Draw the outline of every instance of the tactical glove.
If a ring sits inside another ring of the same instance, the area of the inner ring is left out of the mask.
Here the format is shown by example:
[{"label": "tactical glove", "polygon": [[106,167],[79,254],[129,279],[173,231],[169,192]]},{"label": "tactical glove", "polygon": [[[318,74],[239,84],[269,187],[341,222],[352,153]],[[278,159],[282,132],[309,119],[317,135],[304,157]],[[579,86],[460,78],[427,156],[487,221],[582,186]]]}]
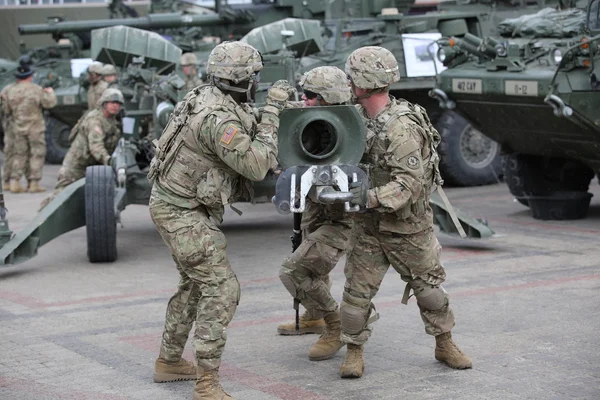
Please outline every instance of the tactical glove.
[{"label": "tactical glove", "polygon": [[273,87],[274,87],[280,88],[284,90],[288,93],[288,99],[294,99],[297,92],[295,88],[286,80],[282,79],[275,82],[272,86]]},{"label": "tactical glove", "polygon": [[103,157],[103,165],[109,165],[109,164],[111,157],[107,155]]},{"label": "tactical glove", "polygon": [[350,202],[353,204],[358,205],[365,207],[368,202],[368,189],[363,186],[361,182],[352,182],[349,188],[349,192],[353,194],[353,198]]},{"label": "tactical glove", "polygon": [[264,108],[264,112],[271,113],[278,117],[280,111],[284,109],[288,98],[288,94],[286,90],[282,89],[283,88],[273,86],[267,91],[266,105]]}]

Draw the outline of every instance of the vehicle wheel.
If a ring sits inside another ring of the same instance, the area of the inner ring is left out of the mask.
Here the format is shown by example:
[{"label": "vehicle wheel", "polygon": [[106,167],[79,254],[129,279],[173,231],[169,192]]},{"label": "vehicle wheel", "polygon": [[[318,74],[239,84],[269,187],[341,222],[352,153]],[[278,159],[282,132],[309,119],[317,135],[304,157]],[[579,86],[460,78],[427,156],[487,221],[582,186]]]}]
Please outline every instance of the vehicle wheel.
[{"label": "vehicle wheel", "polygon": [[66,124],[52,117],[45,117],[46,129],[45,137],[46,139],[46,161],[51,164],[61,164],[69,148],[70,144],[68,140],[71,128]]},{"label": "vehicle wheel", "polygon": [[578,161],[565,159],[544,157],[514,153],[505,156],[503,161],[504,179],[512,195],[522,204],[529,206],[527,196],[548,196],[554,193],[567,191],[580,192],[587,192],[590,182],[594,175],[593,170]]},{"label": "vehicle wheel", "polygon": [[115,187],[115,177],[112,168],[108,166],[91,166],[86,169],[85,198],[86,225],[88,257],[90,262],[111,262],[115,261],[117,257],[116,238],[116,218],[114,209]]},{"label": "vehicle wheel", "polygon": [[482,134],[467,121],[459,115],[451,111],[446,111],[440,117],[436,125],[442,139],[438,149],[440,156],[440,169],[444,181],[450,185],[457,186],[479,186],[498,182],[501,176],[502,166],[501,167],[500,145]]}]

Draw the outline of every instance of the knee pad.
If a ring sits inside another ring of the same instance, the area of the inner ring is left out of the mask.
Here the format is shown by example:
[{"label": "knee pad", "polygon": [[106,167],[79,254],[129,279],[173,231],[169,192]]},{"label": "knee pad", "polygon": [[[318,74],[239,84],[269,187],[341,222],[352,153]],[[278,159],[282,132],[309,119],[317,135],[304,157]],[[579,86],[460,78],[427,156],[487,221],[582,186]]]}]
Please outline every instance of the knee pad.
[{"label": "knee pad", "polygon": [[340,307],[341,317],[341,322],[342,330],[346,333],[354,335],[358,334],[366,327],[368,318],[369,317],[370,309],[366,309],[352,305],[346,302],[347,301],[343,301]]},{"label": "knee pad", "polygon": [[442,287],[432,286],[423,282],[411,285],[415,294],[418,306],[422,309],[433,311],[438,310],[446,306],[448,301],[446,293]]},{"label": "knee pad", "polygon": [[298,292],[296,284],[289,273],[288,273],[286,268],[282,268],[280,271],[279,276],[281,281],[284,286],[292,296],[292,297],[297,298]]}]

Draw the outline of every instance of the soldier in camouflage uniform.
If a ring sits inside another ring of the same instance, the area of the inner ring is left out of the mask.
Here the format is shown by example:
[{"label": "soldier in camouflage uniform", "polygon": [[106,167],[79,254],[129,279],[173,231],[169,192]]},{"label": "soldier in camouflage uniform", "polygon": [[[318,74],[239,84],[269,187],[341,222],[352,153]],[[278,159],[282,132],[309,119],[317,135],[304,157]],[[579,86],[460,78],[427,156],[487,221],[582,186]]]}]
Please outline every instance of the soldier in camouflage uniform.
[{"label": "soldier in camouflage uniform", "polygon": [[13,140],[13,158],[11,164],[11,179],[9,188],[12,193],[20,193],[28,190],[20,186],[20,181],[23,175],[27,174],[29,192],[41,192],[45,190],[39,185],[45,160],[46,149],[45,134],[45,124],[41,110],[55,107],[57,99],[52,88],[44,88],[32,82],[33,78],[33,71],[27,63],[21,62],[15,75],[18,81],[4,93],[2,102],[3,114],[10,122],[10,128]]},{"label": "soldier in camouflage uniform", "polygon": [[[159,357],[155,363],[154,378],[156,382],[197,379],[193,399],[231,399],[218,382],[218,371],[227,336],[226,329],[234,314],[240,298],[240,285],[226,255],[226,238],[216,225],[222,222],[224,206],[247,194],[250,182],[263,180],[270,167],[276,165],[279,112],[285,107],[288,96],[286,81],[269,89],[261,120],[257,120],[248,102],[254,97],[263,63],[259,52],[250,45],[240,42],[225,42],[215,47],[209,56],[207,71],[211,83],[192,89],[177,106],[159,140],[155,141],[156,155],[151,164],[148,176],[153,185],[150,201],[150,214],[161,236],[173,255],[180,278],[178,289],[167,305],[166,317]],[[197,367],[181,357],[194,321],[195,325],[194,339]]]},{"label": "soldier in camouflage uniform", "polygon": [[102,67],[101,71],[102,75],[102,79],[107,83],[107,88],[118,88],[118,84],[117,80],[118,78],[118,74],[117,70],[115,66],[111,64],[106,64]]},{"label": "soldier in camouflage uniform", "polygon": [[439,159],[436,149],[441,137],[431,124],[425,110],[402,99],[398,100],[388,94],[390,85],[400,79],[398,64],[392,53],[381,47],[369,46],[355,50],[347,60],[345,68],[352,84],[353,97],[367,127],[367,146],[361,162],[370,177],[371,189],[366,193],[359,188],[351,189],[355,195],[353,202],[368,207],[366,212],[353,215],[355,222],[355,245],[347,260],[345,270],[346,280],[341,307],[341,341],[349,346],[340,371],[343,378],[361,377],[364,370],[363,346],[372,332],[368,324],[372,302],[390,265],[400,274],[401,279],[407,282],[402,302],[406,304],[412,289],[427,333],[436,338],[435,358],[455,369],[471,368],[471,359],[463,353],[453,341],[450,332],[455,323],[447,292],[441,286],[447,276],[440,261],[441,248],[434,233],[432,209],[429,204],[431,189],[442,183],[438,167]]},{"label": "soldier in camouflage uniform", "polygon": [[108,83],[102,79],[102,73],[104,65],[102,63],[95,61],[88,68],[88,78],[90,83],[87,94],[88,110],[92,110],[96,108],[96,105],[101,96],[108,86]]},{"label": "soldier in camouflage uniform", "polygon": [[[300,318],[298,332],[294,322],[278,325],[278,333],[285,335],[292,335],[312,333],[322,333],[325,327],[325,332],[309,352],[309,359],[319,359],[324,356],[329,357],[340,349],[339,340],[330,348],[331,338],[339,338],[339,314],[336,301],[332,297],[329,290],[331,286],[329,272],[334,268],[344,252],[350,250],[352,219],[344,211],[344,204],[323,205],[307,199],[305,212],[303,213],[301,226],[303,237],[303,242],[290,257],[284,261],[280,276],[284,284],[295,298],[299,299],[307,310]],[[336,67],[324,66],[312,69],[304,74],[299,83],[303,90],[302,102],[295,102],[294,106],[312,107],[345,104],[351,100],[351,90],[345,72]]]},{"label": "soldier in camouflage uniform", "polygon": [[72,129],[69,138],[71,145],[64,159],[58,175],[58,182],[52,195],[42,203],[41,208],[45,207],[48,203],[70,184],[84,177],[88,166],[101,164],[108,165],[111,155],[114,151],[120,137],[120,130],[118,125],[117,118],[124,102],[123,94],[118,89],[110,88],[105,91],[97,102],[97,108],[86,112]]},{"label": "soldier in camouflage uniform", "polygon": [[197,69],[198,63],[197,57],[192,53],[186,53],[181,56],[180,61],[181,66],[185,77],[185,83],[184,90],[189,91],[202,84],[203,84],[203,80],[198,77],[198,73]]},{"label": "soldier in camouflage uniform", "polygon": [[14,86],[14,82],[4,87],[0,93],[0,117],[4,134],[4,147],[3,151],[4,155],[3,174],[2,173],[3,178],[2,187],[4,191],[10,191],[10,181],[12,170],[12,164],[14,156],[14,136],[10,122],[9,116],[4,114],[3,102],[6,101],[6,94],[11,87]]}]

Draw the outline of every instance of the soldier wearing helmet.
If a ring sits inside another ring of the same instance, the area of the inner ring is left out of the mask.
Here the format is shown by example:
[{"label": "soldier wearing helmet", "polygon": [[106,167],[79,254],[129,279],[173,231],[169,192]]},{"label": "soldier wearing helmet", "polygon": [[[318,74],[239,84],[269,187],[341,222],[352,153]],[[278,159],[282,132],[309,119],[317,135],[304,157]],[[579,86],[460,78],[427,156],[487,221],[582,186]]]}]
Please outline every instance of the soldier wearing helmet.
[{"label": "soldier wearing helmet", "polygon": [[364,356],[363,347],[372,331],[369,322],[373,305],[371,301],[377,292],[390,264],[406,283],[402,303],[407,304],[411,289],[415,297],[427,333],[436,339],[435,358],[453,368],[459,369],[472,368],[471,359],[461,351],[452,339],[451,330],[454,326],[454,317],[447,292],[441,286],[447,275],[440,261],[441,248],[434,233],[432,211],[429,203],[431,190],[442,184],[438,166],[439,159],[436,149],[441,137],[432,126],[425,110],[402,99],[396,99],[388,93],[391,85],[400,79],[397,61],[391,52],[381,47],[368,46],[355,50],[347,59],[345,69],[350,80],[354,99],[368,129],[367,146],[361,162],[364,170],[369,171],[371,188],[365,193],[361,188],[351,189],[354,194],[353,203],[367,206],[367,212],[353,214],[355,245],[346,262],[346,280],[341,307],[341,343],[348,345],[346,356],[340,370],[342,378],[356,378],[362,376],[364,369]]},{"label": "soldier wearing helmet", "polygon": [[87,94],[88,108],[89,110],[94,109],[97,102],[100,97],[104,91],[108,87],[108,83],[102,79],[103,75],[103,70],[104,64],[95,60],[87,69],[88,73],[88,78],[90,85],[89,85]]},{"label": "soldier wearing helmet", "polygon": [[[227,257],[225,237],[217,226],[222,222],[225,206],[248,194],[249,181],[260,181],[276,163],[279,113],[286,106],[288,83],[282,82],[268,91],[264,110],[259,121],[248,102],[253,99],[263,65],[260,53],[247,43],[233,41],[221,43],[214,48],[209,56],[207,68],[210,83],[192,89],[175,109],[159,140],[155,142],[156,155],[152,161],[148,176],[153,185],[150,201],[150,213],[158,231],[172,253],[180,278],[178,289],[167,305],[166,318],[159,355],[155,363],[154,380],[160,382],[197,379],[193,399],[231,399],[218,383],[218,372],[226,340],[226,329],[234,315],[239,299],[239,283]],[[193,322],[195,321],[194,343],[197,366],[181,357]]]},{"label": "soldier wearing helmet", "polygon": [[42,203],[41,208],[46,205],[68,185],[84,177],[87,166],[95,165],[108,165],[111,155],[114,151],[120,136],[119,124],[117,118],[124,103],[124,97],[119,89],[110,88],[105,90],[97,102],[95,108],[86,112],[72,129],[69,138],[71,145],[64,159],[58,175],[58,181],[53,194]]},{"label": "soldier wearing helmet", "polygon": [[[52,88],[43,88],[33,82],[33,70],[31,66],[29,57],[21,57],[15,74],[16,82],[0,92],[0,104],[2,109],[3,125],[8,129],[5,136],[6,140],[5,179],[10,179],[9,190],[14,193],[28,192],[42,192],[46,190],[39,185],[45,160],[46,149],[45,134],[46,127],[43,117],[43,110],[55,107],[57,99]],[[28,188],[23,188],[19,182],[24,175],[28,182]],[[2,183],[6,189],[6,181]]]},{"label": "soldier wearing helmet", "polygon": [[102,79],[107,83],[107,88],[118,88],[118,84],[117,82],[118,76],[118,72],[115,66],[111,64],[106,64],[102,67],[101,71],[102,75]]},{"label": "soldier wearing helmet", "polygon": [[180,59],[180,63],[185,77],[185,85],[184,87],[186,91],[189,91],[196,87],[201,85],[204,82],[198,76],[198,69],[197,71],[198,62],[197,57],[192,53],[183,53]]},{"label": "soldier wearing helmet", "polygon": [[[308,352],[310,360],[318,360],[331,357],[342,347],[339,338],[340,316],[337,303],[331,295],[329,274],[337,264],[342,255],[351,248],[351,232],[353,222],[349,215],[345,213],[343,204],[326,205],[311,201],[309,197],[306,202],[306,209],[302,216],[301,228],[303,235],[302,242],[292,255],[284,260],[280,273],[282,282],[294,298],[300,298],[306,311],[300,318],[298,331],[294,322],[279,325],[277,331],[283,335],[293,335],[315,333],[322,333],[325,327],[325,332]],[[342,105],[351,100],[351,89],[345,72],[334,66],[321,66],[304,73],[299,83],[303,91],[303,107]]]}]

